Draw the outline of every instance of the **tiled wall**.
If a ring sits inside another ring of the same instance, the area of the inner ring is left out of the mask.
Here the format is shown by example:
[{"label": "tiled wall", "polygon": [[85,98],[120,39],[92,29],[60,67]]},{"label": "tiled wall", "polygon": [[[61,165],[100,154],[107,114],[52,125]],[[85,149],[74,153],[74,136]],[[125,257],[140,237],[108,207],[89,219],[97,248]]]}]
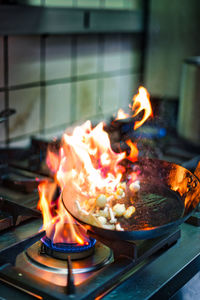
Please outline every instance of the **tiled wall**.
[{"label": "tiled wall", "polygon": [[200,37],[199,33],[200,23],[199,13],[200,9],[200,0],[181,0],[170,1],[170,6],[168,0],[150,0],[150,13],[149,36],[147,54],[146,72],[145,81],[147,87],[151,95],[165,99],[178,99],[180,92],[180,85],[182,73],[183,61],[190,56],[199,56],[200,52]]},{"label": "tiled wall", "polygon": [[[138,86],[141,52],[138,38],[128,34],[117,34],[113,35],[93,35],[19,36],[0,37],[0,110],[7,107],[16,108],[16,114],[5,124],[0,124],[0,143],[21,140],[32,134],[51,131],[63,128],[78,121],[83,121],[87,119],[98,120],[106,118],[115,112],[120,107],[128,108],[131,99]],[[65,0],[60,1],[46,0],[46,5],[55,5],[103,6],[121,8],[134,8],[140,3],[135,1],[109,0],[79,0],[75,1]],[[32,3],[37,1],[28,1]],[[44,5],[44,1],[40,1]]]},{"label": "tiled wall", "polygon": [[134,9],[141,5],[141,0],[19,0],[17,1],[23,4],[37,5],[52,6],[79,7],[93,7],[97,8],[101,7],[119,9]]}]

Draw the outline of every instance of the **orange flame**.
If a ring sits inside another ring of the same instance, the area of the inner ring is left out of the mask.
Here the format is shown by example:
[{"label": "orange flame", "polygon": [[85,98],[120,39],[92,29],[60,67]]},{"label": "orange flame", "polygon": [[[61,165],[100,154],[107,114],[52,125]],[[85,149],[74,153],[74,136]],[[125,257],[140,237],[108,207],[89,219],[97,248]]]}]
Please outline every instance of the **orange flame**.
[{"label": "orange flame", "polygon": [[72,135],[64,134],[63,139],[63,145],[64,157],[61,161],[60,167],[57,174],[57,179],[62,189],[69,182],[73,181],[84,194],[87,190],[87,196],[92,195],[98,191],[110,188],[114,189],[115,187],[120,181],[122,174],[122,167],[118,166],[120,161],[125,158],[125,153],[116,154],[112,151],[108,134],[103,129],[103,123],[100,123],[93,129],[90,121],[88,121],[80,127],[76,127]]},{"label": "orange flame", "polygon": [[77,243],[81,245],[88,243],[88,239],[85,233],[85,229],[81,225],[77,226],[77,224],[73,218],[66,212],[59,197],[56,202],[53,201],[53,197],[57,187],[56,183],[46,182],[39,185],[39,191],[40,199],[38,204],[38,208],[42,211],[43,215],[43,229],[46,230],[46,236],[51,239],[55,243]]},{"label": "orange flame", "polygon": [[[71,136],[66,133],[63,135],[62,146],[59,153],[59,157],[48,151],[48,162],[53,170],[57,170],[54,183],[43,183],[39,187],[40,200],[38,206],[43,214],[43,227],[46,231],[46,235],[55,243],[66,242],[75,242],[81,245],[89,242],[85,235],[85,231],[82,227],[77,225],[73,219],[65,210],[59,196],[56,205],[53,199],[56,190],[57,182],[63,191],[64,187],[69,185],[69,197],[80,195],[85,199],[90,199],[101,191],[114,190],[121,180],[123,168],[117,164],[125,157],[125,153],[117,154],[112,151],[108,135],[103,129],[103,123],[98,124],[93,130],[90,120],[81,126],[75,128]],[[85,205],[90,205],[88,201]]]},{"label": "orange flame", "polygon": [[[103,129],[104,124],[102,122],[92,129],[91,121],[87,121],[81,126],[76,127],[71,134],[64,133],[62,140],[62,146],[57,154],[49,150],[47,156],[46,163],[55,175],[54,183],[46,182],[39,185],[39,192],[40,200],[37,207],[43,212],[43,227],[46,231],[46,235],[55,243],[68,242],[70,243],[87,244],[89,240],[83,227],[74,220],[66,211],[64,207],[60,196],[55,200],[55,195],[58,184],[61,189],[61,194],[65,187],[65,202],[74,199],[74,201],[79,200],[85,205],[81,208],[87,211],[92,210],[96,197],[103,192],[106,196],[116,191],[125,170],[119,163],[126,158],[133,162],[137,160],[138,154],[137,145],[130,140],[126,141],[131,150],[128,157],[125,152],[119,153],[113,152],[108,134]],[[148,92],[141,86],[137,95],[133,97],[133,103],[132,110],[135,111],[133,117],[137,115],[140,111],[144,110],[144,114],[142,120],[135,122],[135,129],[142,125],[147,118],[152,115],[152,111]],[[120,109],[116,118],[126,118],[129,116]],[[137,176],[135,173],[134,178],[135,181]]]},{"label": "orange flame", "polygon": [[127,140],[126,143],[130,148],[131,150],[129,156],[126,158],[133,162],[135,162],[137,160],[139,152],[137,146],[135,142],[134,144],[131,140]]},{"label": "orange flame", "polygon": [[129,118],[130,116],[121,109],[119,109],[117,115],[116,119],[114,120],[126,119],[124,118]]},{"label": "orange flame", "polygon": [[[153,114],[150,100],[150,96],[146,89],[144,87],[140,86],[138,90],[138,94],[136,94],[133,98],[133,104],[131,109],[135,112],[134,113],[132,116],[132,117],[136,117],[143,109],[144,111],[144,113],[142,118],[140,121],[136,121],[134,126],[134,130],[138,129],[150,116],[153,117]],[[115,120],[119,120],[129,118],[131,117],[121,109],[119,109]]]},{"label": "orange flame", "polygon": [[[39,195],[40,199],[38,203],[38,210],[39,208],[43,212],[43,228],[46,229],[48,225],[52,220],[51,210],[50,208],[51,206],[48,200],[53,198],[53,194],[55,190],[56,185],[55,184],[51,184],[47,182],[42,182],[38,187]],[[49,195],[47,195],[47,190],[49,193]],[[48,184],[48,189],[46,188],[47,186]]]},{"label": "orange flame", "polygon": [[48,167],[52,172],[52,173],[56,173],[59,167],[59,159],[58,155],[49,149],[47,151],[46,163]]},{"label": "orange flame", "polygon": [[132,111],[136,111],[135,112],[133,115],[133,117],[134,117],[139,114],[142,110],[144,110],[144,114],[142,119],[140,121],[136,121],[134,126],[134,130],[135,130],[141,126],[150,116],[153,116],[152,108],[151,106],[149,93],[147,91],[144,87],[139,87],[138,92],[133,98],[133,100]]}]

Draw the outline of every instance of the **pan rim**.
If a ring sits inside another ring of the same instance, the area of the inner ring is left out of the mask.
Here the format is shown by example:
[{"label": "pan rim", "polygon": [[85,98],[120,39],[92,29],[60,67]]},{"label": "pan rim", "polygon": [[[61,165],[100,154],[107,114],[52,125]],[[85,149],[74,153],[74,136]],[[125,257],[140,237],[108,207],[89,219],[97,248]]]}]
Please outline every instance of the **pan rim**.
[{"label": "pan rim", "polygon": [[[113,236],[118,236],[118,238],[114,238],[114,239],[125,240],[136,240],[149,239],[163,235],[170,231],[171,231],[172,228],[176,228],[177,227],[183,223],[191,216],[194,211],[195,210],[192,211],[187,215],[173,222],[168,223],[160,226],[154,227],[150,229],[139,230],[127,231],[129,230],[124,231],[120,231],[102,228],[94,225],[88,224],[81,220],[76,217],[68,210],[63,201],[63,197],[61,195],[63,205],[67,212],[78,222],[84,226],[87,230],[92,231],[98,232],[101,231],[107,233],[105,236],[109,234]],[[135,236],[135,238],[131,237]],[[145,236],[149,236],[148,238]],[[95,230],[92,229],[94,228]]]},{"label": "pan rim", "polygon": [[[131,230],[133,231],[128,230],[122,231],[107,229],[95,226],[87,223],[79,219],[72,214],[66,206],[63,200],[63,193],[61,193],[61,200],[63,205],[65,209],[75,220],[83,225],[87,229],[96,233],[99,232],[103,232],[105,233],[104,238],[108,235],[115,237],[116,238],[111,238],[109,239],[128,240],[135,240],[150,239],[156,237],[161,236],[172,230],[172,228],[176,228],[177,227],[186,221],[192,215],[196,208],[196,207],[192,209],[187,214],[180,218],[176,220],[166,224],[160,226],[156,226],[148,229],[136,230]],[[148,158],[141,157],[138,161],[152,161],[152,162],[156,161],[170,165],[174,165],[182,168],[188,172],[197,179],[197,180],[200,185],[200,181],[199,178],[192,173],[192,172],[180,165],[163,160]]]}]

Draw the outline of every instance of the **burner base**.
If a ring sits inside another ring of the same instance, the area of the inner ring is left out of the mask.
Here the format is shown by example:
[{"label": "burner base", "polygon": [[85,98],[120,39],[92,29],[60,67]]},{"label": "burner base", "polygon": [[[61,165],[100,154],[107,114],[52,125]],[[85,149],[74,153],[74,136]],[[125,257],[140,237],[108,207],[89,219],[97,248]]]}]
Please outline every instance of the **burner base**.
[{"label": "burner base", "polygon": [[[110,262],[112,258],[112,251],[107,247],[100,242],[96,242],[95,246],[92,248],[93,254],[85,258],[72,261],[73,274],[77,274],[84,273],[100,269],[102,267],[106,264]],[[61,274],[67,274],[67,261],[54,258],[49,256],[45,254],[40,254],[41,245],[41,241],[36,242],[36,243],[26,250],[25,255],[25,259],[32,263],[35,269],[36,266],[39,270],[40,269]]]}]

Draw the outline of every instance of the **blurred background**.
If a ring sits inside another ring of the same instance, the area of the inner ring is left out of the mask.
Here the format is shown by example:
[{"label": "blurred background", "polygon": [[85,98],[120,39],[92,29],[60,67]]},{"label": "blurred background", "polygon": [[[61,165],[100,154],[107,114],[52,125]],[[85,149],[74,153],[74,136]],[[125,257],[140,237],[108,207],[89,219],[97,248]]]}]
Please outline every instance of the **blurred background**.
[{"label": "blurred background", "polygon": [[[181,99],[180,95],[182,78],[183,63],[186,58],[200,55],[200,20],[199,16],[200,4],[199,0],[175,0],[171,1],[161,0],[31,0],[23,1],[1,1],[0,12],[1,17],[0,32],[0,111],[11,107],[17,111],[7,122],[0,124],[0,137],[1,145],[16,144],[34,134],[46,134],[61,130],[77,122],[80,123],[88,119],[97,122],[102,119],[106,120],[121,107],[127,110],[129,103],[141,84],[147,88],[151,97],[155,118],[159,125],[177,131],[178,125],[178,112],[180,108]],[[183,123],[179,132],[183,132]],[[197,103],[196,110],[200,109]],[[199,142],[197,137],[194,142]]]},{"label": "blurred background", "polygon": [[[176,163],[194,172],[200,159],[200,10],[200,0],[40,0],[0,0],[0,187],[3,206],[0,222],[0,231],[16,225],[30,217],[39,217],[36,212],[27,212],[27,208],[35,209],[38,201],[37,187],[39,182],[53,175],[48,167],[47,152],[59,152],[62,134],[66,128],[71,128],[90,119],[94,125],[103,120],[106,122],[105,128],[111,137],[112,149],[117,152],[124,150],[130,153],[130,148],[125,141],[130,140],[137,143],[140,155]],[[185,228],[182,235],[181,243],[177,243],[184,251],[173,252],[173,282],[167,269],[159,266],[156,272],[159,282],[152,285],[153,290],[157,286],[162,289],[166,278],[166,285],[172,291],[195,275],[199,266],[196,259],[199,252],[197,227],[187,227],[184,223]],[[141,85],[145,86],[150,94],[154,117],[149,119],[139,130],[133,131],[133,120],[129,119],[123,122],[112,122],[119,108],[129,111],[129,104]],[[196,299],[200,299],[199,292],[200,272],[173,299]],[[7,243],[18,242],[23,235],[17,234],[11,242],[11,234],[2,235],[2,247],[7,247]],[[200,206],[197,212],[193,215],[190,222],[196,226],[200,225]],[[190,192],[192,177],[189,177],[187,187]],[[22,228],[20,232],[25,232],[29,236],[31,231]],[[23,279],[17,270],[17,281]],[[163,271],[168,272],[165,278]],[[195,173],[199,178],[199,170]]]}]

